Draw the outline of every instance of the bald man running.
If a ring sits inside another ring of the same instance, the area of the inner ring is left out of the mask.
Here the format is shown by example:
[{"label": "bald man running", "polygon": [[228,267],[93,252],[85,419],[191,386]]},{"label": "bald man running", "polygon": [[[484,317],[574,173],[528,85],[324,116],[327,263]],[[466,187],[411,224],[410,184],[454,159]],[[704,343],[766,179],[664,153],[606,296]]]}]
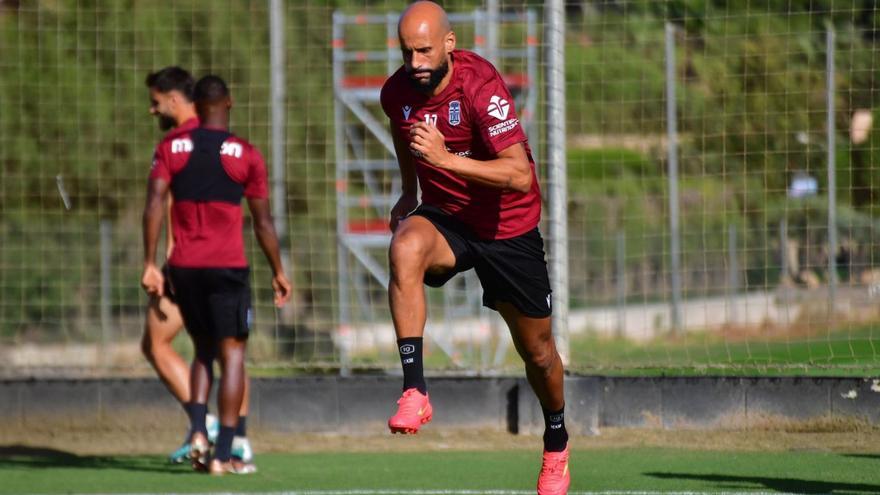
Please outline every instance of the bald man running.
[{"label": "bald man running", "polygon": [[[563,366],[551,336],[551,293],[540,231],[541,197],[528,141],[517,118],[511,93],[492,64],[472,52],[455,49],[456,38],[444,10],[438,4],[422,1],[410,5],[399,19],[398,30],[404,65],[389,78],[382,89],[381,104],[390,121],[404,191],[391,212],[392,239],[389,254],[391,270],[389,298],[404,375],[403,392],[397,413],[388,420],[393,433],[414,433],[432,418],[432,410],[423,373],[422,346],[426,314],[424,284],[439,288],[457,273],[474,268],[484,289],[483,305],[499,312],[508,324],[516,349],[524,361],[527,378],[543,408],[545,423],[543,463],[536,488],[540,495],[566,494],[570,483],[568,437],[564,423]],[[421,185],[421,205],[416,193]]]}]

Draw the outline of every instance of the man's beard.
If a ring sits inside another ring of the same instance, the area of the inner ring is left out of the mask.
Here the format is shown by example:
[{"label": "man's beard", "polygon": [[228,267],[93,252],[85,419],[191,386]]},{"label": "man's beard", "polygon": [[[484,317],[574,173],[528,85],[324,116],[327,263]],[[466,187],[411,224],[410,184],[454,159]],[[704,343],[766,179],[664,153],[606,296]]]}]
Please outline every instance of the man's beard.
[{"label": "man's beard", "polygon": [[161,131],[166,131],[170,130],[176,126],[176,122],[173,118],[160,114],[158,117],[158,125]]},{"label": "man's beard", "polygon": [[423,83],[418,79],[414,78],[410,72],[410,81],[417,90],[426,94],[430,94],[438,87],[440,83],[449,71],[448,61],[445,61],[436,69],[426,71],[421,69],[419,72],[429,72],[430,75],[427,81]]}]

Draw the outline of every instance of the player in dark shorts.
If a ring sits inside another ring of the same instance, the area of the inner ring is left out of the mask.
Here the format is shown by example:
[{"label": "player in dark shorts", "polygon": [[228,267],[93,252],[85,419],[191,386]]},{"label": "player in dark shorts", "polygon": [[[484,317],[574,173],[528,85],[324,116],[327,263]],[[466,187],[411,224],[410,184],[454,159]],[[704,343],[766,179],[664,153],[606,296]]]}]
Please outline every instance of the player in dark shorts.
[{"label": "player in dark shorts", "polygon": [[[171,289],[165,265],[162,270],[166,277],[166,284],[161,296],[151,296],[148,304],[144,332],[141,343],[142,351],[170,392],[187,411],[190,400],[190,367],[173,348],[172,343],[183,327],[183,320]],[[163,153],[167,152],[181,133],[186,133],[197,127],[199,123],[192,97],[192,92],[195,82],[189,72],[179,67],[170,66],[149,74],[145,80],[150,96],[150,113],[158,119],[160,130],[169,131],[157,147],[155,157],[164,147]],[[245,396],[240,413],[238,426],[233,443],[233,455],[248,463],[252,462],[253,453],[246,435],[246,423],[248,407],[249,389],[246,384]],[[182,445],[168,457],[172,463],[182,463],[189,457],[191,432],[188,431]],[[170,205],[169,201],[167,220],[166,259],[170,258],[174,243],[170,227]],[[207,415],[207,424],[210,440],[215,441],[219,426],[215,416]]]},{"label": "player in dark shorts", "polygon": [[[499,312],[508,324],[516,349],[524,361],[527,378],[543,408],[545,424],[543,461],[536,488],[540,495],[566,494],[570,483],[568,437],[564,423],[563,366],[551,334],[551,293],[540,231],[541,197],[529,144],[515,112],[513,99],[501,76],[488,61],[471,52],[455,49],[455,37],[443,8],[432,2],[415,2],[399,17],[398,30],[404,65],[387,80],[381,92],[381,105],[389,119],[402,178],[403,194],[391,212],[392,239],[389,254],[391,270],[389,299],[404,375],[403,393],[388,424],[392,432],[414,433],[433,416],[423,372],[422,342],[426,317],[425,285],[441,286],[455,274],[473,268],[481,281],[484,305]],[[421,205],[417,195],[421,187]]]},{"label": "player in dark shorts", "polygon": [[[277,239],[269,209],[267,177],[263,159],[256,147],[228,132],[231,98],[225,82],[217,76],[205,76],[194,86],[193,97],[200,120],[200,126],[178,135],[169,146],[158,149],[150,177],[144,220],[145,269],[142,279],[146,292],[161,296],[164,290],[164,277],[155,263],[156,247],[163,214],[162,207],[169,191],[173,199],[172,224],[175,246],[169,261],[171,283],[188,331],[195,345],[195,356],[191,372],[191,453],[195,467],[204,467],[212,474],[254,472],[253,465],[233,459],[231,451],[244,391],[244,363],[246,344],[252,319],[249,267],[244,251],[241,199],[247,197],[257,239],[272,268],[275,304],[280,307],[290,299],[291,287],[283,271]],[[211,460],[207,462],[208,446],[205,420],[215,358],[220,361],[221,374],[218,398],[220,429]]]}]

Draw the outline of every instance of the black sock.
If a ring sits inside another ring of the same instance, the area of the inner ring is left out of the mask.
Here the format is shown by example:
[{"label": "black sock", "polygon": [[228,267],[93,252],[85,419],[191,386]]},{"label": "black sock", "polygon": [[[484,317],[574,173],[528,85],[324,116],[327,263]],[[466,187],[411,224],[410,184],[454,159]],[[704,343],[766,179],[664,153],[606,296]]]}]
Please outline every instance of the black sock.
[{"label": "black sock", "polygon": [[235,436],[242,437],[247,437],[247,425],[246,427],[247,416],[239,416],[238,423],[235,432]]},{"label": "black sock", "polygon": [[422,355],[423,337],[410,337],[408,338],[402,338],[397,340],[402,367],[404,375],[404,380],[403,391],[415,387],[421,394],[426,394],[426,384],[424,378]]},{"label": "black sock", "polygon": [[206,419],[207,409],[207,404],[203,404],[191,402],[184,405],[190,420],[190,427],[191,433],[199,432],[203,434],[207,437]]},{"label": "black sock", "polygon": [[235,427],[229,427],[221,425],[216,443],[215,444],[215,453],[214,458],[222,462],[228,462],[231,457],[231,452],[232,442],[235,432]]},{"label": "black sock", "polygon": [[544,450],[551,452],[560,452],[564,450],[567,444],[568,436],[564,422],[564,406],[557,411],[550,411],[542,408],[544,417],[545,427],[545,431],[543,436],[544,446]]}]

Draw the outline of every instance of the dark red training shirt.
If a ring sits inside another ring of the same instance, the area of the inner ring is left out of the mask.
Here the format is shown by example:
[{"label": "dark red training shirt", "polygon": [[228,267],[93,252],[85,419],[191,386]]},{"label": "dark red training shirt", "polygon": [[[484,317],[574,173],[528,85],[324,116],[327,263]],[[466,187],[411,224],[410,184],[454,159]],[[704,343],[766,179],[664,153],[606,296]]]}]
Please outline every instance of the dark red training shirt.
[{"label": "dark red training shirt", "polygon": [[[185,196],[181,199],[174,198],[172,210],[172,229],[175,245],[168,263],[173,266],[191,268],[243,268],[249,266],[244,252],[242,212],[240,202],[232,202],[227,191],[225,199],[193,200]],[[194,138],[207,133],[215,136],[221,132],[222,146],[218,141],[219,161],[223,171],[216,171],[232,187],[238,187],[246,198],[268,198],[267,174],[263,158],[257,149],[245,140],[233,135],[223,136],[223,131],[199,128],[197,120],[193,119],[167,134],[156,148],[150,179],[161,179],[171,183],[174,190],[174,180],[186,167],[193,166],[190,159],[193,155]]]},{"label": "dark red training shirt", "polygon": [[426,121],[435,125],[444,136],[448,151],[480,161],[496,159],[499,151],[523,142],[531,165],[532,188],[525,193],[489,187],[469,182],[454,174],[432,166],[414,153],[417,174],[422,193],[422,202],[439,208],[465,223],[478,237],[486,239],[502,239],[514,237],[530,231],[539,223],[541,212],[540,190],[535,173],[535,165],[527,139],[515,111],[513,99],[501,76],[488,61],[469,51],[455,50],[452,54],[452,75],[448,86],[437,96],[425,95],[414,88],[403,66],[386,81],[381,93],[381,104],[391,123],[392,129],[406,144],[410,144],[409,128],[417,121]]}]

